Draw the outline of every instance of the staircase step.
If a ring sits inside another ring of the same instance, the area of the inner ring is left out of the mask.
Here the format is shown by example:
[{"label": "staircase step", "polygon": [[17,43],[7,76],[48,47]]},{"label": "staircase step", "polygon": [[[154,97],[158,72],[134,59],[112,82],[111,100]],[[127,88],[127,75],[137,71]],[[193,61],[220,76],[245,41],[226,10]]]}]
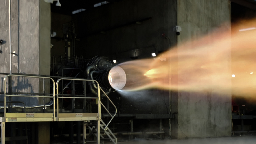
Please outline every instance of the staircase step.
[{"label": "staircase step", "polygon": [[108,126],[106,130],[105,127],[106,129],[106,125],[103,120],[100,120],[101,122],[100,126],[101,128],[108,137],[109,137],[110,141],[111,141],[115,144],[117,143],[117,138],[116,137],[109,128]]}]

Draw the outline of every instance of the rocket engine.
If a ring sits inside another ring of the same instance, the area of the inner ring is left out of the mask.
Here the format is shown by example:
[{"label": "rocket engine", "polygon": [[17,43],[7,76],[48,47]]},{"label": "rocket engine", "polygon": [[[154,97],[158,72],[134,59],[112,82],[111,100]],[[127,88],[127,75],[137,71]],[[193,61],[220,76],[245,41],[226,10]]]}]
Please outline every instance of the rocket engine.
[{"label": "rocket engine", "polygon": [[[112,88],[110,84],[108,79],[109,71],[110,71],[113,66],[114,68],[114,63],[113,63],[107,59],[109,58],[103,57],[95,57],[87,64],[86,73],[86,78],[90,80],[96,80],[104,91],[108,94],[110,93]],[[89,87],[93,94],[97,94],[97,84],[94,82],[89,82]]]}]

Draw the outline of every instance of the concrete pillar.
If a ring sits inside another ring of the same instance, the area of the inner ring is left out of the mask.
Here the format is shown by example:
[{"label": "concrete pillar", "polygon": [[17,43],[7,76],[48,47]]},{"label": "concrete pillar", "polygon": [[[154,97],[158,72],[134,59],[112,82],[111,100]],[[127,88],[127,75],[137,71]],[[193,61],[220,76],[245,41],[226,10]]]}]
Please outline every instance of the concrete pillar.
[{"label": "concrete pillar", "polygon": [[[221,94],[217,94],[218,90],[214,90],[210,88],[201,93],[194,92],[189,92],[179,91],[178,93],[177,110],[178,108],[177,121],[177,138],[205,137],[216,137],[231,136],[231,91],[222,95]],[[198,0],[177,0],[177,25],[181,27],[182,29],[181,33],[178,37],[178,45],[182,44],[188,40],[197,39],[209,33],[222,25],[225,30],[230,31],[231,27],[230,20],[230,0],[216,0],[212,1]],[[226,60],[221,62],[227,66],[220,71],[225,72],[231,72],[230,61],[231,53],[226,55]],[[178,78],[181,84],[186,80],[186,76],[183,75]],[[180,58],[178,62],[179,67],[182,67],[182,61]],[[230,77],[230,84],[231,82],[231,75]],[[180,51],[178,48],[178,54]],[[208,53],[211,53],[210,49]],[[207,82],[211,83],[210,81]]]},{"label": "concrete pillar", "polygon": [[[50,4],[43,1],[45,0],[11,0],[11,32],[12,52],[15,50],[16,56],[12,57],[12,61],[11,65],[12,69],[12,73],[19,73],[43,75],[50,75],[50,39],[51,19],[51,15]],[[0,7],[0,39],[3,39],[6,43],[0,46],[1,53],[0,54],[0,73],[10,73],[10,68],[9,25],[9,15],[8,11],[9,7],[9,0],[2,0]],[[18,78],[12,77],[13,84],[12,88],[13,92],[20,92],[37,93],[42,92],[42,86],[41,82],[37,79]],[[49,124],[40,124],[39,129],[40,133],[38,139],[42,140],[46,143],[49,143]],[[11,99],[13,100],[25,102],[26,105],[34,105],[43,104],[43,99],[33,98],[15,98],[17,97]],[[45,89],[46,93],[49,93],[49,81],[46,81]],[[1,92],[3,90],[2,86],[4,81],[0,81]],[[48,102],[47,98],[44,102]]]},{"label": "concrete pillar", "polygon": [[[40,0],[39,6],[40,4],[39,15],[40,19],[39,20],[39,75],[50,75],[50,70],[51,52],[50,54],[51,48],[51,37],[50,39],[51,31],[51,8],[49,3],[44,2],[44,0]],[[45,88],[45,93],[49,93],[50,91],[50,81],[49,79],[45,79],[45,83],[44,90]],[[49,98],[45,98],[45,100],[39,100],[39,103],[42,104],[49,102]],[[43,85],[42,87],[43,82],[41,80],[40,85],[40,92],[43,92]]]},{"label": "concrete pillar", "polygon": [[[16,51],[14,52],[18,55],[12,57],[12,73],[38,74],[49,75],[50,73],[50,31],[51,17],[50,4],[46,3],[42,0],[11,0],[11,32],[12,52]],[[0,21],[0,32],[1,34],[0,39],[4,40],[6,43],[0,46],[1,53],[0,54],[0,73],[10,73],[10,58],[9,35],[9,0],[4,0],[0,6],[0,12],[1,16]],[[40,89],[39,83],[39,79],[33,79],[17,78],[13,77],[13,92],[25,92],[38,93]],[[24,101],[28,105],[35,105],[39,104],[40,99],[34,98],[13,98],[13,100]],[[0,86],[2,89],[2,82],[0,82]],[[49,91],[49,87],[45,89]],[[49,83],[45,85],[49,86],[49,84]]]},{"label": "concrete pillar", "polygon": [[[39,0],[39,75],[50,75],[50,54],[51,40],[50,36],[51,32],[51,8],[49,3],[45,3],[44,0]],[[44,122],[38,124],[38,144],[45,144],[50,143],[50,122]],[[43,83],[41,78],[39,88],[40,93],[50,93],[50,80],[45,78]],[[50,98],[41,99],[43,98],[39,99],[39,104],[43,104],[49,102]]]}]

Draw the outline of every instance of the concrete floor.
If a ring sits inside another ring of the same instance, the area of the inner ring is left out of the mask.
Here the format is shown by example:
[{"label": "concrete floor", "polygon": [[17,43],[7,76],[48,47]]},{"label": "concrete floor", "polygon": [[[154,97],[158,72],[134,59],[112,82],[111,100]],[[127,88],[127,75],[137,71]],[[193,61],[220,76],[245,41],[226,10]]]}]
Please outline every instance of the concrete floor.
[{"label": "concrete floor", "polygon": [[118,144],[256,144],[256,136],[238,136],[236,137],[230,137],[216,138],[212,138],[196,139],[192,139],[174,140],[136,140],[124,142],[118,142]]}]

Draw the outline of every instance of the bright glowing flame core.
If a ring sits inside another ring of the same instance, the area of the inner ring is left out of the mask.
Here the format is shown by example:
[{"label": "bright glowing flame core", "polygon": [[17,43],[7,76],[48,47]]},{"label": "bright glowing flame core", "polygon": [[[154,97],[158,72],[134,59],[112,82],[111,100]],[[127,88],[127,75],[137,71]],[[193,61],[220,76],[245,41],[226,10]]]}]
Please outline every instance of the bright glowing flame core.
[{"label": "bright glowing flame core", "polygon": [[150,77],[154,77],[152,76],[154,75],[158,72],[155,72],[158,70],[154,69],[150,69],[152,70],[147,71],[144,75],[150,78]]}]

